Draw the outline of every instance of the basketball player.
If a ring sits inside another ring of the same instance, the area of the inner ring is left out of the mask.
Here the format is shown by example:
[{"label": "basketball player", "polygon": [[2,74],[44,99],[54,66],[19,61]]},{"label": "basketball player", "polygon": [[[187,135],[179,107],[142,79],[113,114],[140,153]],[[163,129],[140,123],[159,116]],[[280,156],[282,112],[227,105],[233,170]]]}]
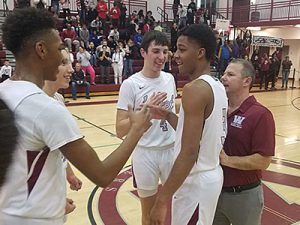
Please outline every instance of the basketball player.
[{"label": "basketball player", "polygon": [[214,220],[213,225],[261,225],[261,217],[264,205],[262,184],[261,183],[262,173],[270,164],[275,151],[275,123],[271,112],[265,107],[256,101],[255,97],[249,95],[250,90],[256,74],[252,64],[245,60],[239,59],[235,59],[228,65],[222,78],[221,78],[226,90],[229,102],[228,115],[227,119],[228,125],[228,132],[220,158],[224,174],[224,182],[221,194],[219,198]]},{"label": "basketball player", "polygon": [[[159,99],[164,99],[163,106],[167,109],[175,113],[175,107],[176,88],[173,76],[169,73],[161,71],[168,57],[168,39],[164,34],[158,31],[149,31],[144,36],[141,45],[141,54],[144,59],[144,65],[142,70],[126,79],[121,86],[117,106],[116,130],[118,137],[122,137],[128,134],[131,127],[129,118],[128,105],[132,105],[136,108],[143,104],[148,104],[154,94]],[[177,124],[171,124],[164,120],[153,119],[151,128],[144,134],[134,151],[132,159],[133,168],[133,172],[142,209],[142,225],[149,225],[149,214],[155,200],[158,186],[159,178],[164,183],[169,173],[173,157],[173,152],[175,133],[174,128]]]},{"label": "basketball player", "polygon": [[[60,64],[58,68],[57,79],[54,81],[48,81],[46,80],[44,84],[43,89],[48,96],[52,97],[55,99],[65,107],[64,98],[62,95],[57,92],[60,88],[64,89],[69,87],[70,79],[71,76],[73,71],[72,64],[69,55],[68,51],[65,49],[61,50],[62,54],[62,58],[61,65]],[[76,190],[76,191],[80,190],[82,185],[82,181],[75,175],[70,165],[64,157],[61,159],[64,161],[66,169],[66,176],[67,180],[70,185],[70,189],[72,190]],[[71,213],[76,207],[72,199],[67,199],[66,203],[65,212],[66,214]]]},{"label": "basketball player", "polygon": [[146,105],[140,111],[134,112],[129,107],[131,128],[122,144],[110,155],[103,162],[99,159],[96,153],[88,143],[84,140],[74,119],[67,109],[58,102],[43,92],[42,88],[45,80],[56,81],[56,75],[62,59],[61,50],[65,48],[55,28],[55,22],[53,16],[45,10],[38,10],[31,7],[14,11],[8,15],[3,26],[3,40],[7,49],[13,53],[16,59],[16,67],[15,80],[8,79],[0,85],[0,97],[4,99],[15,115],[17,128],[20,132],[20,141],[17,146],[15,157],[5,183],[2,188],[0,198],[0,225],[18,224],[27,225],[62,225],[64,221],[66,190],[66,180],[62,158],[62,154],[87,177],[97,185],[104,187],[110,184],[126,162],[138,141],[148,127],[150,115]]},{"label": "basketball player", "polygon": [[13,154],[15,150],[15,147],[17,143],[18,131],[15,125],[14,121],[14,117],[13,113],[8,107],[2,99],[0,99],[0,153],[0,194],[1,192],[1,187],[3,184],[5,180],[8,168],[10,167],[13,158]]},{"label": "basketball player", "polygon": [[[175,61],[177,62],[180,74],[189,74],[192,81],[184,86],[182,97],[182,104],[180,109],[175,142],[175,162],[168,178],[158,195],[151,213],[151,225],[160,225],[164,224],[168,204],[174,195],[172,202],[172,225],[211,225],[212,223],[219,194],[220,194],[223,181],[223,173],[219,161],[219,155],[221,151],[226,134],[226,125],[227,101],[226,95],[224,87],[219,80],[209,75],[210,71],[210,59],[214,55],[216,44],[215,36],[210,27],[204,24],[199,25],[197,24],[189,26],[184,29],[177,41],[177,50],[175,54]],[[168,113],[166,119],[170,119],[173,113]]]}]

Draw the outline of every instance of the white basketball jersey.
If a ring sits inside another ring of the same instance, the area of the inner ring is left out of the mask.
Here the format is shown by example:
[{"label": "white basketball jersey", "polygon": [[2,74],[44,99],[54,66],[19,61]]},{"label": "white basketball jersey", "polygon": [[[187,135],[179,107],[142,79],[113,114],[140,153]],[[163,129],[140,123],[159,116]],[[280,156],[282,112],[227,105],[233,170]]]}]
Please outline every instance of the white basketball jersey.
[{"label": "white basketball jersey", "polygon": [[[194,166],[191,171],[191,173],[201,171],[214,170],[219,164],[219,155],[224,143],[227,132],[227,115],[228,103],[224,86],[222,84],[219,80],[209,75],[203,75],[197,78],[203,80],[209,84],[212,90],[214,99],[214,104],[213,109],[209,117],[205,120],[203,130],[202,137],[200,141],[199,152],[198,158]],[[180,110],[178,124],[177,124],[175,144],[175,159],[176,159],[181,149],[181,141],[183,129],[184,117],[184,111],[181,105]]]},{"label": "white basketball jersey", "polygon": [[[166,107],[170,110],[175,113],[175,98],[177,94],[176,89],[175,82],[173,76],[169,73],[161,71],[159,77],[155,78],[150,78],[146,77],[140,72],[137,73],[131,76],[123,82],[120,89],[118,102],[117,105],[117,109],[128,110],[128,105],[132,105],[136,109],[149,100],[153,93],[163,92],[167,92],[167,98],[164,103]],[[173,144],[175,139],[175,131],[167,121],[159,120],[152,120],[152,125],[139,141],[138,146],[154,149],[164,147]]]},{"label": "white basketball jersey", "polygon": [[26,81],[15,81],[7,80],[0,85],[0,96],[8,105],[15,115],[15,120],[19,133],[18,144],[13,158],[13,162],[8,172],[7,179],[1,190],[0,201],[0,209],[1,213],[21,218],[44,219],[49,220],[63,218],[66,199],[66,174],[62,159],[62,154],[58,149],[68,143],[76,140],[82,138],[76,122],[67,109],[55,100],[46,95],[43,91],[34,84]]}]

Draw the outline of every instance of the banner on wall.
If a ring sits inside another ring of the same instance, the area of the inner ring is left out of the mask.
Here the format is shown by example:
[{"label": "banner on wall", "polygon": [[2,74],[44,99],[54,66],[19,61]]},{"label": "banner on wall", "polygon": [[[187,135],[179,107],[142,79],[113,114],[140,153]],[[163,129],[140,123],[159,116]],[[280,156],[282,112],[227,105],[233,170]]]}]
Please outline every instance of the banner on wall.
[{"label": "banner on wall", "polygon": [[216,24],[215,29],[218,30],[222,30],[226,31],[229,30],[230,26],[229,28],[230,24],[230,21],[225,19],[216,19]]},{"label": "banner on wall", "polygon": [[283,40],[284,39],[280,38],[265,36],[256,36],[254,35],[252,39],[252,45],[260,46],[271,47],[283,47]]}]

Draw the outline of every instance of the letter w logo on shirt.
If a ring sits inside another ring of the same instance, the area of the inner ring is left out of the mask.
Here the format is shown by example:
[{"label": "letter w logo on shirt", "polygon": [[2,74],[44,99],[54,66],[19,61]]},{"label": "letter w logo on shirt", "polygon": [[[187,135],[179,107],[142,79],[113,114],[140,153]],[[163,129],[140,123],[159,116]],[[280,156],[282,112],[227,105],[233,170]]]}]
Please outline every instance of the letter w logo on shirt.
[{"label": "letter w logo on shirt", "polygon": [[245,117],[240,116],[238,115],[234,115],[234,118],[232,124],[231,122],[231,126],[237,127],[238,128],[242,128],[242,123],[245,118]]}]

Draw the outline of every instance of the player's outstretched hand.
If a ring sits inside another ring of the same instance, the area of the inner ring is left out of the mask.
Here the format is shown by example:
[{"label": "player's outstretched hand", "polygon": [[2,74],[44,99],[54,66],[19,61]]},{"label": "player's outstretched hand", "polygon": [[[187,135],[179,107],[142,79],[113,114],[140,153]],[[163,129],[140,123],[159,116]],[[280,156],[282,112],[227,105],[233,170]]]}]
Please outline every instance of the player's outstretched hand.
[{"label": "player's outstretched hand", "polygon": [[129,117],[131,125],[131,129],[132,129],[137,132],[141,132],[143,133],[147,130],[148,130],[151,125],[152,125],[150,121],[150,111],[148,106],[146,105],[144,105],[141,109],[134,111],[133,110],[132,106],[128,105],[128,109]]}]

